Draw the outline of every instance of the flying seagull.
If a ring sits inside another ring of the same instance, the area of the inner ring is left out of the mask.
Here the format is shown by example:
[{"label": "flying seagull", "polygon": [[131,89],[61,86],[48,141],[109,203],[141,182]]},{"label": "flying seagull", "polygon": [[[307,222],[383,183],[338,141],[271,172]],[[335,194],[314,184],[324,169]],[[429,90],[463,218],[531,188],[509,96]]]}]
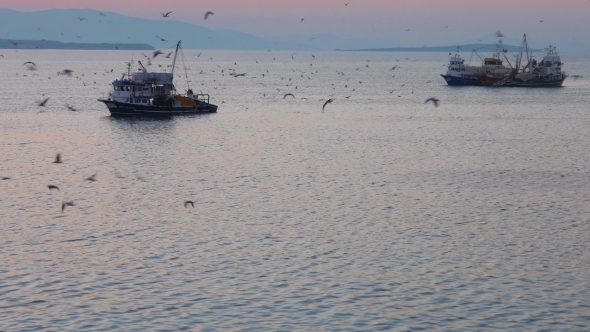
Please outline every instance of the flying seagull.
[{"label": "flying seagull", "polygon": [[326,105],[333,102],[333,99],[329,99],[323,104],[322,111],[326,110],[325,109]]},{"label": "flying seagull", "polygon": [[285,100],[287,96],[292,96],[294,98],[296,97],[291,93],[286,93],[288,94],[284,94],[284,98]]},{"label": "flying seagull", "polygon": [[496,37],[500,38],[503,37],[504,37],[504,36],[501,31],[496,31],[495,33]]},{"label": "flying seagull", "polygon": [[189,205],[191,205],[194,209],[194,202],[189,200],[188,200],[184,202],[184,206],[185,208]]},{"label": "flying seagull", "polygon": [[214,15],[214,12],[209,11],[207,12],[206,13],[204,17],[204,18],[206,21],[209,15]]},{"label": "flying seagull", "polygon": [[74,205],[73,201],[69,201],[71,202],[64,202],[63,201],[61,210],[62,212],[64,211],[66,206],[74,206]]},{"label": "flying seagull", "polygon": [[89,177],[84,180],[87,181],[94,182],[96,181],[95,176],[98,174],[96,173],[95,173]]},{"label": "flying seagull", "polygon": [[60,191],[58,187],[54,185],[48,185],[48,189],[50,190],[50,193],[52,189],[56,189],[56,190]]},{"label": "flying seagull", "polygon": [[169,14],[173,13],[171,12],[166,12],[168,13],[163,14],[165,13],[161,13],[162,17],[169,17]]},{"label": "flying seagull", "polygon": [[159,50],[157,50],[153,52],[152,55],[152,59],[156,59],[154,58],[161,54],[165,54]]},{"label": "flying seagull", "polygon": [[167,56],[166,54],[166,58],[170,58],[170,57],[173,52],[170,52],[170,54],[169,52]]},{"label": "flying seagull", "polygon": [[73,72],[74,71],[69,69],[65,69],[60,72],[58,72],[58,75],[66,75],[71,77],[71,76]]},{"label": "flying seagull", "polygon": [[48,98],[47,98],[44,100],[40,102],[38,102],[38,106],[41,107],[45,107],[46,105],[46,104],[50,98],[49,96]]},{"label": "flying seagull", "polygon": [[23,64],[24,65],[31,64],[32,66],[36,66],[36,64],[35,63],[31,61],[28,61]]},{"label": "flying seagull", "polygon": [[161,37],[156,35],[157,39],[158,38],[163,42],[167,42],[167,40]]},{"label": "flying seagull", "polygon": [[435,98],[431,97],[432,98],[428,98],[425,102],[425,104],[432,101],[435,107],[438,107],[439,103],[439,100]]},{"label": "flying seagull", "polygon": [[82,21],[87,19],[85,18],[78,17],[79,21]]},{"label": "flying seagull", "polygon": [[66,103],[67,104],[65,104],[69,111],[73,111],[74,112],[78,111],[78,110]]}]

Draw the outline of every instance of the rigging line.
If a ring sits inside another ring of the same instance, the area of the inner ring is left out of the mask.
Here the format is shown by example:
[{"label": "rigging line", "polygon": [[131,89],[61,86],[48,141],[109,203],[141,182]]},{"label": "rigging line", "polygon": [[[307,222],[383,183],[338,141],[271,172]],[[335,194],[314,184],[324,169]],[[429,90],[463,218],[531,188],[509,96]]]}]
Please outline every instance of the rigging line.
[{"label": "rigging line", "polygon": [[183,48],[180,49],[181,57],[181,58],[185,75],[187,88],[187,92],[190,88],[189,81],[187,70],[187,67],[185,61],[184,53],[183,52]]}]

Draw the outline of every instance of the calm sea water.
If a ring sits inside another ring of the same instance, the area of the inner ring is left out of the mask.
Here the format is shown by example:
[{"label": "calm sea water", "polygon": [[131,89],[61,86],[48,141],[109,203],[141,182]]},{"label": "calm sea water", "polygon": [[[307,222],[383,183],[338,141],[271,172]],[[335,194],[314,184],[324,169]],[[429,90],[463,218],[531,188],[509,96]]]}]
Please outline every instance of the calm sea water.
[{"label": "calm sea water", "polygon": [[[0,176],[11,178],[0,182],[0,331],[54,330],[355,331],[382,330],[410,331],[441,330],[585,331],[590,322],[590,55],[563,54],[566,71],[585,78],[566,81],[562,89],[447,88],[439,74],[445,71],[446,53],[312,53],[264,52],[184,51],[191,88],[208,94],[219,107],[218,114],[155,120],[111,118],[105,106],[95,100],[106,95],[110,83],[125,71],[125,60],[144,58],[139,52],[2,50],[0,61]],[[157,57],[150,69],[164,69],[171,59]],[[423,102],[429,97],[440,98],[439,108]],[[55,74],[65,68],[75,70],[72,77]],[[28,71],[23,62],[34,61],[38,70]],[[186,79],[177,78],[177,87],[184,92]],[[56,153],[62,153],[63,164],[53,164]],[[322,112],[322,103],[330,97],[335,100]],[[229,75],[232,69],[247,76],[235,78]],[[62,202],[73,201],[75,205],[61,210]],[[194,200],[194,208],[182,206],[185,200]],[[35,104],[50,96],[45,108]],[[83,180],[96,173],[96,183]],[[68,111],[66,103],[79,111]]]}]

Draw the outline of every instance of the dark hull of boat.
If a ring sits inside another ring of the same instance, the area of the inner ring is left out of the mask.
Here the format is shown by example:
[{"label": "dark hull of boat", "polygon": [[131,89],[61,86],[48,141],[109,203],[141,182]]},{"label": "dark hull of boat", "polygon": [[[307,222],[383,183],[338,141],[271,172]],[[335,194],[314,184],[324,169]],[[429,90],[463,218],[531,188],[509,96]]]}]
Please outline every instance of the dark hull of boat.
[{"label": "dark hull of boat", "polygon": [[199,114],[216,113],[218,107],[215,105],[199,101],[196,106],[184,107],[162,106],[146,105],[142,105],[118,102],[109,100],[103,100],[99,99],[98,101],[103,102],[109,110],[112,116],[124,117],[128,116],[151,117],[165,117],[182,115]]},{"label": "dark hull of boat", "polygon": [[445,80],[449,86],[480,86],[482,85],[479,79],[480,78],[475,77],[471,78],[465,77],[459,77],[441,74],[441,75]]},{"label": "dark hull of boat", "polygon": [[562,87],[563,81],[564,83],[565,78],[562,78],[564,79],[549,81],[539,81],[535,80],[524,82],[513,81],[503,82],[497,82],[500,84],[494,84],[494,86],[505,87]]}]

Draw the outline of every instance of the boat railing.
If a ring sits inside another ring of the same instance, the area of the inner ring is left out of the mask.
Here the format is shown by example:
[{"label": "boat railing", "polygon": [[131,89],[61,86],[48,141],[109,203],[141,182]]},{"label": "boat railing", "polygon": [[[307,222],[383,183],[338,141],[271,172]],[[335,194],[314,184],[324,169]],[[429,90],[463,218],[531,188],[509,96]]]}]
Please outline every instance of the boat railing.
[{"label": "boat railing", "polygon": [[198,94],[194,95],[197,100],[202,102],[209,103],[210,98],[209,95],[210,94]]}]

